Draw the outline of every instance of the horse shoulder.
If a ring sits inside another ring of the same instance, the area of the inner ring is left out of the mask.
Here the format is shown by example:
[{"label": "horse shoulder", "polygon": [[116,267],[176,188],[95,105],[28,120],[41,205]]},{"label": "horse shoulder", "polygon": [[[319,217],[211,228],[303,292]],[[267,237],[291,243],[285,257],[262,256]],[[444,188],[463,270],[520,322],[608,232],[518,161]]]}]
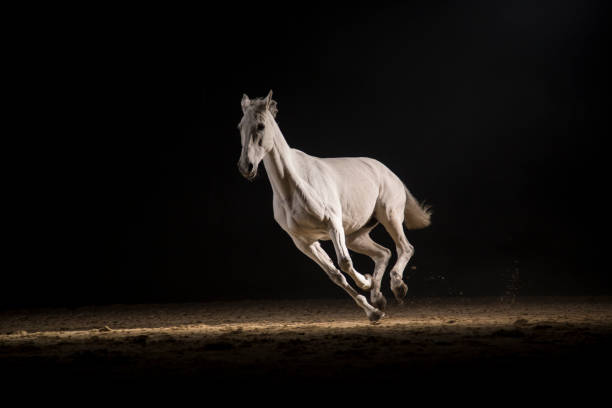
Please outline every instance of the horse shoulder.
[{"label": "horse shoulder", "polygon": [[287,226],[287,212],[283,204],[283,200],[275,195],[273,197],[273,215],[276,222],[284,228]]},{"label": "horse shoulder", "polygon": [[296,160],[296,165],[301,176],[298,181],[296,187],[296,193],[293,200],[294,206],[294,212],[308,213],[316,219],[322,221],[330,216],[330,212],[334,212],[335,205],[337,200],[337,193],[334,189],[334,184],[329,176],[329,170],[324,162],[319,158],[298,151],[298,160]]}]

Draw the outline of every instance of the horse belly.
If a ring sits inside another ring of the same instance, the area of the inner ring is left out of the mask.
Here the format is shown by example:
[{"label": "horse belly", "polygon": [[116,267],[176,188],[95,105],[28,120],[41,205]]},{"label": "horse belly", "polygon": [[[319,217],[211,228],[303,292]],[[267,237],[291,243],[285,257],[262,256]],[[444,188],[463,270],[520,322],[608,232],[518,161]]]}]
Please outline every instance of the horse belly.
[{"label": "horse belly", "polygon": [[326,160],[332,170],[330,174],[337,193],[337,199],[341,209],[343,227],[346,235],[350,234],[359,230],[370,223],[376,206],[380,189],[379,181],[380,163],[372,159],[364,158],[333,158]]},{"label": "horse belly", "polygon": [[344,198],[341,202],[342,206],[342,221],[345,234],[348,235],[361,229],[365,226],[372,222],[372,218],[376,207],[377,199],[377,190],[371,186],[360,186],[351,190],[350,194],[345,194]]},{"label": "horse belly", "polygon": [[369,225],[374,225],[378,222],[373,218],[374,209],[375,207],[373,204],[370,209],[366,212],[361,213],[357,215],[343,213],[343,228],[346,236],[360,230],[365,227]]}]

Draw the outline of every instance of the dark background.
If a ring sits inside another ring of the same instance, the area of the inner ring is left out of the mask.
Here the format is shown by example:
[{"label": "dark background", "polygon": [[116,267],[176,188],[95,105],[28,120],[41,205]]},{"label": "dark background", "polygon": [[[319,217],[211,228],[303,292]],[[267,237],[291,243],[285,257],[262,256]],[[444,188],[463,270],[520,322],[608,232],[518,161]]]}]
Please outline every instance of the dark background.
[{"label": "dark background", "polygon": [[[11,35],[14,73],[5,79],[16,91],[10,101],[18,123],[5,153],[7,218],[8,255],[1,292],[3,306],[63,305],[257,298],[345,297],[315,264],[299,252],[272,218],[272,192],[262,164],[257,182],[249,183],[238,173],[240,96],[261,97],[273,88],[279,109],[277,120],[290,146],[316,156],[370,156],[383,162],[402,179],[417,198],[433,205],[433,225],[428,229],[406,233],[417,251],[406,273],[410,296],[595,295],[612,293],[609,268],[597,265],[608,250],[600,235],[607,235],[607,156],[602,141],[609,135],[609,11],[604,2],[562,1],[538,2],[493,2],[483,1],[399,6],[374,3],[345,7],[308,3],[281,6],[228,4],[216,9],[158,9],[40,10]],[[366,258],[355,254],[357,270],[370,273],[373,264]],[[390,239],[380,226],[372,234],[377,241],[393,249]]]}]

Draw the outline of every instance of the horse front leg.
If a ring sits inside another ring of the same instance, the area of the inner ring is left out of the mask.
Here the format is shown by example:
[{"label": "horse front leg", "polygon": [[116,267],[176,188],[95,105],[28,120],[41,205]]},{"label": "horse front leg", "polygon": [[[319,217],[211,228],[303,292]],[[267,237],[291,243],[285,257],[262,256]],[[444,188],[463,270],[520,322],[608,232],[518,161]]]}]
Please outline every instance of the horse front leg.
[{"label": "horse front leg", "polygon": [[347,281],[343,274],[335,267],[332,261],[324,250],[320,245],[318,241],[308,241],[292,236],[293,241],[298,249],[318,264],[326,273],[331,280],[347,292],[351,296],[358,306],[362,308],[371,322],[376,324],[385,314],[378,309],[370,305],[365,297],[357,292]]},{"label": "horse front leg", "polygon": [[347,273],[361,290],[367,291],[371,289],[372,285],[372,276],[369,274],[363,275],[355,270],[347,246],[344,231],[340,222],[333,222],[329,234],[335,250],[338,264],[343,272]]}]

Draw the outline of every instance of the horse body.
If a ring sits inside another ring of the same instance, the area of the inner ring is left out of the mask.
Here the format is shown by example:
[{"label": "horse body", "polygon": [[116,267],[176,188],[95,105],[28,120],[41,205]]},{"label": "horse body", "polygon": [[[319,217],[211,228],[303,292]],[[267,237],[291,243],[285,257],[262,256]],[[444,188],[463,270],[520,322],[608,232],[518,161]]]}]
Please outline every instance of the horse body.
[{"label": "horse body", "polygon": [[[326,221],[337,215],[342,216],[342,224],[344,232],[348,235],[361,229],[372,219],[381,189],[379,178],[375,171],[374,159],[362,158],[319,158],[308,155],[296,149],[291,150],[296,162],[302,162],[300,168],[309,170],[301,172],[303,183],[310,187],[305,191],[301,191],[298,186],[291,200],[285,201],[278,194],[274,192],[274,212],[276,220],[286,232],[310,235],[318,240],[331,240]],[[318,206],[309,209],[309,203],[312,199],[325,203],[323,211],[319,212]],[[317,196],[310,199],[305,198],[311,192]]]},{"label": "horse body", "polygon": [[[408,289],[402,279],[404,269],[414,251],[404,235],[402,222],[409,228],[422,228],[429,225],[430,212],[417,202],[397,176],[383,164],[371,158],[318,158],[289,147],[274,118],[276,113],[276,102],[272,101],[271,93],[264,99],[251,101],[244,95],[242,103],[244,115],[239,126],[243,144],[239,167],[245,178],[252,179],[256,175],[259,162],[263,161],[273,190],[274,219],[290,236],[299,250],[312,259],[326,272],[332,281],[349,293],[373,323],[382,317],[386,301],[380,290],[381,281],[391,254],[389,250],[374,242],[368,234],[380,221],[394,240],[399,257],[391,272],[391,289],[400,303]],[[319,240],[332,240],[341,271],[348,274],[362,290],[370,290],[372,305],[350,285],[319,244]],[[348,249],[370,256],[375,263],[374,274],[361,275],[353,266]]]}]

